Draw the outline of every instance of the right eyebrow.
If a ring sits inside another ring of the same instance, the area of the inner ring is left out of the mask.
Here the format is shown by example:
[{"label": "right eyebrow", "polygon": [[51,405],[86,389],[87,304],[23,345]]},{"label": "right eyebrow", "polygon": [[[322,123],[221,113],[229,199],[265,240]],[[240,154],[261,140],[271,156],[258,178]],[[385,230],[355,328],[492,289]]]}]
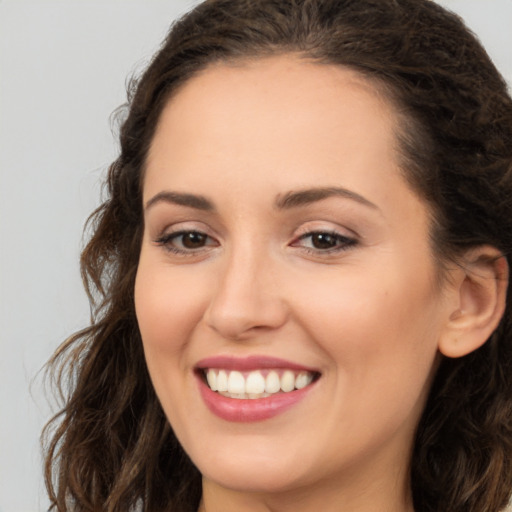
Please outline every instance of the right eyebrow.
[{"label": "right eyebrow", "polygon": [[372,209],[380,211],[378,206],[359,194],[343,187],[319,187],[315,188],[289,192],[277,198],[275,205],[278,209],[290,209],[306,205],[326,199],[333,196],[340,197],[354,201]]},{"label": "right eyebrow", "polygon": [[199,195],[169,191],[161,191],[146,202],[145,209],[146,211],[156,204],[161,202],[184,206],[205,211],[212,211],[215,209],[212,202],[203,196]]}]

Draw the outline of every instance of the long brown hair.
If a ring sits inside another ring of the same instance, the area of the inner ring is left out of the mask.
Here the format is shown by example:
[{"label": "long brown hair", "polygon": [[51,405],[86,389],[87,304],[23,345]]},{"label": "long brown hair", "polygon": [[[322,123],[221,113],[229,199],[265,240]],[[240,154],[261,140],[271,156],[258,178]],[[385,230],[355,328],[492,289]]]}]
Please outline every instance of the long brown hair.
[{"label": "long brown hair", "polygon": [[[470,247],[488,243],[502,251],[510,262],[512,243],[512,102],[505,83],[480,44],[458,17],[427,0],[207,0],[173,25],[165,42],[143,75],[130,86],[127,116],[120,130],[121,154],[108,170],[107,199],[89,219],[92,235],[81,257],[82,276],[93,307],[92,325],[68,339],[50,361],[53,374],[64,395],[63,409],[46,427],[46,481],[53,510],[125,512],[131,510],[155,511],[196,511],[201,495],[200,474],[179,445],[159,405],[148,376],[134,309],[133,291],[143,228],[141,189],[147,151],[163,106],[182,84],[213,62],[252,58],[290,52],[324,63],[354,68],[390,97],[404,122],[399,135],[404,175],[415,191],[429,203],[434,217],[432,239],[440,265]],[[461,359],[443,359],[418,428],[411,464],[411,484],[417,512],[496,512],[506,507],[512,484],[512,318],[510,302],[498,329],[482,348]]]}]

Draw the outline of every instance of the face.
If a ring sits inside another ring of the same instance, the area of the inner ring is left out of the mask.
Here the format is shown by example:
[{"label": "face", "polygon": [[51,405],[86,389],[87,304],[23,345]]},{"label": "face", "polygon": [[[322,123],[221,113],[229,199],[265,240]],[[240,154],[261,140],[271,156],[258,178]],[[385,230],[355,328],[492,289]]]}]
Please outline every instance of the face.
[{"label": "face", "polygon": [[396,486],[397,474],[405,477],[414,432],[426,398],[447,313],[446,300],[436,281],[436,267],[429,242],[429,215],[426,207],[407,185],[398,167],[393,108],[356,72],[283,56],[233,66],[215,65],[189,81],[169,102],[162,114],[148,157],[144,184],[145,228],[135,289],[136,310],[149,371],[158,397],[178,438],[207,481],[225,488],[273,493],[334,483],[340,488],[361,481]]}]

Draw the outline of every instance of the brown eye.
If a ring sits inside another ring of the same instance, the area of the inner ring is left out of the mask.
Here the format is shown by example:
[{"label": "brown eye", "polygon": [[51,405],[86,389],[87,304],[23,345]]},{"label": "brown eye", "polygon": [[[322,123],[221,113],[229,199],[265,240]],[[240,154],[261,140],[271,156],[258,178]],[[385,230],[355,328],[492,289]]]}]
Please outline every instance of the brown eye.
[{"label": "brown eye", "polygon": [[339,236],[334,235],[329,233],[315,233],[311,235],[311,245],[316,249],[324,250],[329,249],[336,247],[339,242]]},{"label": "brown eye", "polygon": [[181,231],[177,232],[166,234],[155,240],[157,244],[163,247],[170,252],[177,254],[191,254],[206,249],[212,248],[218,245],[217,241],[203,232],[197,231]]},{"label": "brown eye", "polygon": [[196,249],[201,248],[205,246],[208,238],[204,233],[194,232],[188,232],[181,235],[181,244],[184,248],[189,249]]},{"label": "brown eye", "polygon": [[314,231],[303,235],[291,245],[295,247],[300,247],[309,252],[313,252],[317,254],[328,254],[340,252],[348,249],[357,245],[357,240],[340,234],[335,232],[323,231]]}]

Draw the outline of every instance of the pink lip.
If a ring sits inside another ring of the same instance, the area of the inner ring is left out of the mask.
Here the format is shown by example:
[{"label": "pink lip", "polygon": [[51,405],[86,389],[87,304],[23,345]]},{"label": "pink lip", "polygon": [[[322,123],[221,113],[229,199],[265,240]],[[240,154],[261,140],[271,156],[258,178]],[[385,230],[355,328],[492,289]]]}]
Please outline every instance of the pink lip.
[{"label": "pink lip", "polygon": [[230,370],[247,371],[262,369],[288,369],[298,371],[318,372],[314,368],[306,367],[283,359],[257,355],[243,358],[239,358],[232,356],[216,356],[203,359],[196,364],[197,369],[217,368]]},{"label": "pink lip", "polygon": [[201,370],[207,368],[218,368],[230,370],[247,371],[262,369],[289,369],[299,371],[305,371],[316,372],[316,370],[281,359],[262,356],[252,356],[244,358],[238,358],[227,356],[217,356],[200,360],[196,366],[198,370],[196,374],[200,393],[206,405],[211,412],[222,419],[233,422],[253,422],[266,420],[281,414],[301,401],[315,385],[316,381],[304,388],[286,393],[277,393],[268,397],[257,399],[237,399],[229,398],[211,390],[204,381]]},{"label": "pink lip", "polygon": [[199,388],[202,397],[206,405],[213,414],[225,420],[233,422],[253,422],[267,420],[282,413],[302,400],[315,384],[313,383],[304,388],[286,393],[278,393],[269,397],[258,399],[236,399],[225,397],[213,391],[198,376]]}]

